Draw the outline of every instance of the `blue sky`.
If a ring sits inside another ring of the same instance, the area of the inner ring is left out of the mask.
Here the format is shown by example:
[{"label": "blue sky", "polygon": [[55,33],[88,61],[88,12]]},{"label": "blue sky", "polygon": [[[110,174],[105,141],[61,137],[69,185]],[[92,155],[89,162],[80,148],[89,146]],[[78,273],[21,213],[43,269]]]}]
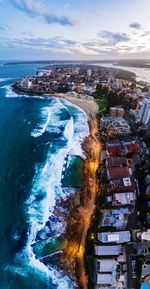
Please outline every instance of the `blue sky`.
[{"label": "blue sky", "polygon": [[150,1],[148,0],[63,0],[0,0],[0,59],[14,60],[59,59],[89,59],[94,60],[130,58],[150,58]]}]

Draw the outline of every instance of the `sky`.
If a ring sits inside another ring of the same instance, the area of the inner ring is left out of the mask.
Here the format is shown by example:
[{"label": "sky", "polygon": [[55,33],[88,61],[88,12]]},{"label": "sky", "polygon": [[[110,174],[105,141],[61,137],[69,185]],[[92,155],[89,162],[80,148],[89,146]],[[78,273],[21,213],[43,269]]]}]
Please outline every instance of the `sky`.
[{"label": "sky", "polygon": [[150,0],[57,0],[0,0],[0,59],[3,60],[88,60],[125,59],[150,59]]}]

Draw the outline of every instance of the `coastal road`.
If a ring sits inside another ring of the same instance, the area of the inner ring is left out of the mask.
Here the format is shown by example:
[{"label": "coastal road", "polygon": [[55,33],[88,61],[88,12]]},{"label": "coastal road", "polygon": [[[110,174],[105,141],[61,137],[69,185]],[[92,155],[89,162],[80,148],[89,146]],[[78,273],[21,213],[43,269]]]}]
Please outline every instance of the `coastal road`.
[{"label": "coastal road", "polygon": [[82,289],[87,289],[88,287],[88,279],[86,275],[84,263],[84,258],[85,242],[88,230],[91,222],[91,218],[94,212],[95,207],[95,203],[96,197],[99,191],[99,181],[97,178],[97,170],[99,169],[100,163],[100,154],[102,149],[102,145],[98,139],[98,137],[99,129],[97,121],[95,117],[91,116],[90,121],[89,119],[90,135],[89,139],[90,138],[89,142],[90,146],[90,157],[88,157],[85,165],[86,169],[87,181],[88,195],[90,195],[91,196],[90,201],[85,204],[87,204],[83,209],[83,220],[84,220],[82,237],[81,240],[79,250],[77,254],[78,265],[80,272],[79,271],[80,280],[80,284]]}]

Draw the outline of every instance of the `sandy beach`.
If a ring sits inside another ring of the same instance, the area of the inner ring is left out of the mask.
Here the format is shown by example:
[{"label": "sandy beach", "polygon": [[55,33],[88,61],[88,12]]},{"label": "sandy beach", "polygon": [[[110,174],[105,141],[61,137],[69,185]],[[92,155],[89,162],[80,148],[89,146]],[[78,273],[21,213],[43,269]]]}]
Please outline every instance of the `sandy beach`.
[{"label": "sandy beach", "polygon": [[66,95],[68,94],[64,94],[58,93],[60,94],[55,94],[54,96],[62,98],[70,102],[71,103],[76,105],[85,111],[89,119],[91,118],[91,115],[94,116],[98,113],[98,105],[94,100],[82,99],[76,97],[70,96]]}]

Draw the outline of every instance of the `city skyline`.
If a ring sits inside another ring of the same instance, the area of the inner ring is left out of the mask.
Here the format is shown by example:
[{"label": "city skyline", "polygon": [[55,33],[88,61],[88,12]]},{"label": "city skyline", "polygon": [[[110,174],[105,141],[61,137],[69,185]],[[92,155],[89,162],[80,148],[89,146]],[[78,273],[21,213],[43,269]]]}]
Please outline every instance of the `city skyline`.
[{"label": "city skyline", "polygon": [[142,8],[140,0],[127,1],[125,2],[117,0],[108,0],[104,2],[96,0],[92,1],[88,0],[79,1],[63,0],[36,0],[38,1],[30,0],[0,0],[1,19],[0,22],[0,60],[38,60],[92,60],[115,59],[146,59],[150,58],[150,25],[149,21],[150,17],[150,4],[148,0],[142,1]]}]

